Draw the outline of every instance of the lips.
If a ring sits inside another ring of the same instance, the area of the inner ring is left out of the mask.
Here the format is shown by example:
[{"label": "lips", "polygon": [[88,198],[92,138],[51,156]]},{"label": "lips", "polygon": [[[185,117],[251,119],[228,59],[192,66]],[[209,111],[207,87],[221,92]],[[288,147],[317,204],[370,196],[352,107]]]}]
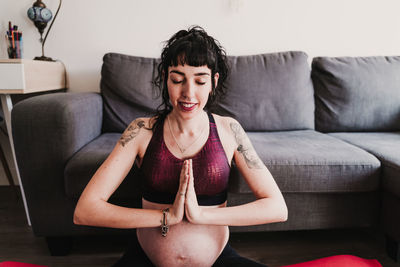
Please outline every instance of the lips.
[{"label": "lips", "polygon": [[179,102],[179,104],[180,108],[184,111],[190,111],[194,109],[196,107],[197,103],[191,103],[183,102]]}]

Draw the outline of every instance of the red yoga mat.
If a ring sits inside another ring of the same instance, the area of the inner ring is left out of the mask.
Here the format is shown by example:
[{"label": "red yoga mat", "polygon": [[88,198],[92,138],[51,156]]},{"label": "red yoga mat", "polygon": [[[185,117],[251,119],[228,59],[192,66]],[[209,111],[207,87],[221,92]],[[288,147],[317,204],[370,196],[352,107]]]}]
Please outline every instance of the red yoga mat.
[{"label": "red yoga mat", "polygon": [[7,262],[0,262],[0,267],[46,267],[48,266],[39,265],[24,263],[9,261],[5,261]]},{"label": "red yoga mat", "polygon": [[281,266],[284,267],[383,267],[377,260],[373,259],[364,259],[356,256],[348,255],[335,255],[337,256],[332,256],[318,259],[301,263],[291,265]]}]

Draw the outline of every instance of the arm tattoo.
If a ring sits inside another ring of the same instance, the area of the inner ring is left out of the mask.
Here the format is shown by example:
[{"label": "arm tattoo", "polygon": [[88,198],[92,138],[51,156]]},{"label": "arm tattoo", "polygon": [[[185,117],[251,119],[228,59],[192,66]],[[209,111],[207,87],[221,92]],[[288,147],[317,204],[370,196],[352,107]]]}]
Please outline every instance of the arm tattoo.
[{"label": "arm tattoo", "polygon": [[245,131],[243,129],[239,124],[235,122],[230,124],[231,129],[234,134],[236,141],[237,145],[238,143],[237,151],[241,153],[243,156],[245,160],[248,167],[248,168],[253,169],[260,169],[264,167],[263,163],[259,158],[251,144],[250,141],[246,135]]},{"label": "arm tattoo", "polygon": [[119,141],[122,146],[124,146],[130,141],[137,136],[141,128],[142,128],[145,126],[145,122],[142,120],[135,120],[135,121],[131,123],[122,135]]}]

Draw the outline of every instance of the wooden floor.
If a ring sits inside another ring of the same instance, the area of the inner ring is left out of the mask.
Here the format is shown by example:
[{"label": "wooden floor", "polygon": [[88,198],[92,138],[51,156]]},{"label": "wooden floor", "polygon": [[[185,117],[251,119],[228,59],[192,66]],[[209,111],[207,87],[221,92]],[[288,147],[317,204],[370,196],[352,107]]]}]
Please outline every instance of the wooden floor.
[{"label": "wooden floor", "polygon": [[[242,255],[264,263],[271,267],[292,264],[333,255],[348,254],[370,259],[377,259],[385,267],[391,267],[400,266],[387,256],[384,247],[384,239],[381,234],[370,230],[354,229],[346,229],[344,230],[323,230],[253,233],[232,233],[230,242],[232,246]],[[127,242],[123,239],[100,236],[88,238],[80,238],[75,240],[73,249],[70,255],[61,257],[55,257],[49,256],[44,238],[35,237],[27,223],[21,198],[16,200],[9,186],[0,186],[0,261],[17,261],[49,266],[110,266],[120,257]]]}]

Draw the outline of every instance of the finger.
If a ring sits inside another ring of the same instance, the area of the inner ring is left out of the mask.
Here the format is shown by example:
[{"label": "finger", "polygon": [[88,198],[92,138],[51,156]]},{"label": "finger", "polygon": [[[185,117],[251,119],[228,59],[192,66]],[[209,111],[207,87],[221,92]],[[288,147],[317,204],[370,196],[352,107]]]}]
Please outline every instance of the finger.
[{"label": "finger", "polygon": [[191,167],[191,163],[189,159],[188,161],[187,169],[186,174],[187,178],[188,176],[187,183],[187,188],[189,188],[189,183],[191,178],[190,176],[191,172],[190,171]]},{"label": "finger", "polygon": [[190,160],[189,163],[189,172],[188,177],[189,175],[188,185],[188,189],[186,190],[191,190],[193,194],[194,192],[195,194],[194,183],[194,177],[193,173],[192,160]]},{"label": "finger", "polygon": [[189,162],[190,166],[189,164],[190,168],[189,166],[189,174],[191,177],[195,177],[193,175],[193,163],[191,158]]},{"label": "finger", "polygon": [[189,176],[191,177],[191,181],[193,189],[194,189],[194,182],[193,167],[192,160],[190,160],[190,161]]},{"label": "finger", "polygon": [[186,160],[183,164],[181,172],[180,183],[179,190],[178,188],[178,193],[180,196],[184,196],[186,193],[187,189],[187,185],[188,175],[186,173],[187,168],[188,164],[188,163]]},{"label": "finger", "polygon": [[190,160],[187,160],[186,170],[186,174],[190,174],[190,170],[191,166],[190,164]]}]

